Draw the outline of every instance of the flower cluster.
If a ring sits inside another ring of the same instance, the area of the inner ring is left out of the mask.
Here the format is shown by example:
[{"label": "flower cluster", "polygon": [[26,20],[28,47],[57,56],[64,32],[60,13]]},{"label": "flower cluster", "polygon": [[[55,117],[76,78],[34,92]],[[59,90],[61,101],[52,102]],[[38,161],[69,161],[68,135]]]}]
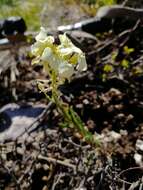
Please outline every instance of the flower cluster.
[{"label": "flower cluster", "polygon": [[47,36],[47,34],[46,30],[42,27],[40,32],[36,37],[36,42],[32,45],[31,50],[32,54],[36,57],[33,59],[33,63],[37,63],[41,62],[43,65],[45,70],[49,73],[49,71],[54,71],[57,77],[63,81],[67,78],[69,80],[76,70],[79,71],[84,71],[88,68],[87,67],[85,56],[83,52],[72,43],[70,39],[65,35],[67,34],[59,35],[60,44],[59,45],[55,44],[55,40],[53,36]]}]

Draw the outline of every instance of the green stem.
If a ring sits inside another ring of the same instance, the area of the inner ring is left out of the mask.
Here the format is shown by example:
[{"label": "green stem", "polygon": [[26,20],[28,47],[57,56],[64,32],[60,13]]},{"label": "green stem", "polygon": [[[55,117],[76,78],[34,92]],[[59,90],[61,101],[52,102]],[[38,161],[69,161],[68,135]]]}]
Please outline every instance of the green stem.
[{"label": "green stem", "polygon": [[52,96],[54,100],[55,103],[62,114],[65,120],[66,121],[70,124],[72,124],[77,130],[85,139],[86,140],[91,143],[93,143],[93,141],[92,134],[87,130],[89,129],[85,129],[85,127],[79,116],[75,113],[73,109],[68,106],[65,107],[65,106],[61,99],[59,99],[60,95],[58,93],[57,85],[56,80],[57,79],[53,77],[52,84]]},{"label": "green stem", "polygon": [[54,72],[51,77],[52,79],[52,96],[55,103],[58,108],[63,115],[65,119],[69,122],[71,119],[70,115],[69,115],[67,107],[65,109],[65,105],[63,105],[63,103],[61,99],[60,98],[59,100],[60,96],[58,89],[58,86],[56,78],[56,74]]},{"label": "green stem", "polygon": [[51,79],[52,91],[52,98],[49,97],[41,86],[40,90],[41,90],[45,95],[48,99],[53,101],[56,105],[59,111],[63,116],[65,120],[65,122],[72,126],[74,130],[75,128],[88,143],[93,144],[93,135],[85,128],[84,124],[78,115],[74,111],[72,108],[65,104],[64,103],[60,98],[60,93],[58,89],[58,84],[56,76],[56,73],[52,72],[50,75]]}]

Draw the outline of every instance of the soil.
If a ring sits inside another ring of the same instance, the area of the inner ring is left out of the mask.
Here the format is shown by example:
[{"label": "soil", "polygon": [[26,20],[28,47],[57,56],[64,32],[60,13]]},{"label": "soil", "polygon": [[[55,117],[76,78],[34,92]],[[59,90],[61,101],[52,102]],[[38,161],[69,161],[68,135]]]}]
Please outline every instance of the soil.
[{"label": "soil", "polygon": [[[143,187],[143,97],[143,86],[142,51],[143,46],[142,29],[140,22],[137,27],[121,37],[113,31],[101,35],[97,35],[97,41],[91,39],[80,37],[75,39],[79,41],[86,53],[88,68],[87,72],[75,75],[70,83],[66,82],[66,84],[60,87],[64,101],[72,105],[90,131],[94,134],[100,143],[100,146],[93,146],[85,142],[77,133],[73,133],[69,128],[62,128],[58,125],[62,120],[55,107],[51,107],[47,115],[39,120],[39,125],[33,130],[29,132],[25,131],[27,138],[18,137],[15,141],[10,141],[0,144],[0,190],[13,190],[17,189],[28,190],[104,190],[112,189],[115,190],[141,190]],[[15,60],[18,73],[15,81],[11,81],[11,70],[8,69],[0,75],[0,107],[13,102],[23,106],[28,103],[49,105],[43,94],[39,93],[35,80],[41,78],[43,79],[47,78],[40,65],[36,66],[31,66],[31,60],[28,54],[29,48],[22,47],[19,51],[18,60]],[[131,64],[127,67],[123,67],[120,62],[124,59],[128,59]],[[132,53],[128,55],[124,52],[124,46],[135,49]],[[113,66],[112,72],[104,70],[106,63]],[[112,53],[118,51],[118,55],[113,62]]]}]

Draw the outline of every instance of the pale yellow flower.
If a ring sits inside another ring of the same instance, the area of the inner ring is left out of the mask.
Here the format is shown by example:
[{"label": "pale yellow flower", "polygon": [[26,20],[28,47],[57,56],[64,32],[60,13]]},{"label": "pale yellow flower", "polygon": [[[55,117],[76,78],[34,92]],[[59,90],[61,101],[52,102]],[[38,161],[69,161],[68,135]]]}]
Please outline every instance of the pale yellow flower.
[{"label": "pale yellow flower", "polygon": [[41,26],[41,30],[39,34],[35,37],[36,41],[31,47],[31,51],[32,55],[33,55],[36,57],[32,62],[33,64],[37,64],[35,63],[40,62],[41,57],[45,49],[45,48],[49,47],[54,48],[54,38],[51,36],[47,36],[47,34],[46,30],[42,27]]},{"label": "pale yellow flower", "polygon": [[65,79],[70,79],[76,70],[80,71],[84,71],[88,68],[87,67],[85,56],[83,52],[71,42],[71,40],[65,35],[67,34],[59,35],[60,45],[58,45],[54,44],[54,39],[52,36],[48,36],[46,31],[42,26],[40,32],[36,37],[36,41],[34,45],[32,45],[31,50],[32,54],[36,57],[33,61],[33,63],[42,62],[44,67],[47,72],[49,68],[54,71],[59,78],[64,80]]},{"label": "pale yellow flower", "polygon": [[62,35],[59,35],[59,40],[60,38],[61,45],[58,46],[58,50],[63,58],[68,61],[68,62],[72,64],[76,64],[77,66],[77,70],[82,71],[88,70],[87,69],[87,65],[84,53],[72,43],[70,39],[66,36],[66,34]]}]

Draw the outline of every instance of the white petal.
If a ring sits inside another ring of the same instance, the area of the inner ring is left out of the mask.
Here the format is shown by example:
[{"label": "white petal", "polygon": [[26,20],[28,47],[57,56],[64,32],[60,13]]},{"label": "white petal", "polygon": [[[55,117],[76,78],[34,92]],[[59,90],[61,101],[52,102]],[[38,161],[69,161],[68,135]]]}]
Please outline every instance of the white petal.
[{"label": "white petal", "polygon": [[67,48],[68,52],[69,50],[70,48],[70,54],[71,52],[74,53],[80,53],[78,54],[82,53],[82,51],[72,43],[72,42],[66,35],[66,34],[62,35],[59,35],[59,37],[61,44],[59,47],[60,50],[61,48],[61,50],[65,48]]},{"label": "white petal", "polygon": [[73,45],[71,41],[66,35],[65,32],[63,35],[59,35],[59,39],[62,46],[67,47],[69,47]]},{"label": "white petal", "polygon": [[47,38],[47,33],[44,27],[39,28],[41,29],[40,33],[35,37],[36,41],[41,41],[45,40],[46,36]]},{"label": "white petal", "polygon": [[39,51],[43,49],[41,49],[42,47],[42,46],[41,42],[35,42],[31,47],[31,53],[36,56],[40,55],[39,54]]},{"label": "white petal", "polygon": [[82,71],[86,71],[87,69],[87,65],[86,60],[84,55],[82,55],[78,57],[78,61],[77,70]]},{"label": "white petal", "polygon": [[71,47],[73,52],[80,54],[82,54],[82,51],[77,47],[73,45],[72,47]]},{"label": "white petal", "polygon": [[62,47],[60,48],[58,48],[60,54],[63,55],[71,55],[73,52],[74,51],[70,48],[66,48]]},{"label": "white petal", "polygon": [[41,57],[41,60],[50,62],[54,59],[52,59],[53,55],[52,49],[48,47],[46,48],[45,48]]},{"label": "white petal", "polygon": [[43,42],[46,43],[51,44],[55,43],[53,42],[55,41],[53,36],[47,36],[44,40]]},{"label": "white petal", "polygon": [[41,27],[41,31],[39,33],[35,38],[37,42],[46,43],[53,44],[54,42],[55,41],[53,36],[47,36],[47,32],[45,28]]},{"label": "white petal", "polygon": [[31,47],[31,51],[32,55],[36,55],[39,49],[39,48],[35,46],[35,45],[34,43]]},{"label": "white petal", "polygon": [[41,61],[42,59],[43,61],[48,62],[48,63],[52,70],[53,69],[55,71],[59,70],[58,69],[59,61],[58,59],[54,54],[51,48],[47,47],[48,48],[45,48],[41,57]]},{"label": "white petal", "polygon": [[68,79],[73,75],[74,71],[74,66],[70,64],[67,62],[62,62],[64,63],[60,63],[59,66],[59,77],[66,79]]},{"label": "white petal", "polygon": [[54,55],[53,58],[51,62],[49,62],[49,64],[51,68],[52,69],[56,72],[58,72],[58,67],[60,62]]}]

